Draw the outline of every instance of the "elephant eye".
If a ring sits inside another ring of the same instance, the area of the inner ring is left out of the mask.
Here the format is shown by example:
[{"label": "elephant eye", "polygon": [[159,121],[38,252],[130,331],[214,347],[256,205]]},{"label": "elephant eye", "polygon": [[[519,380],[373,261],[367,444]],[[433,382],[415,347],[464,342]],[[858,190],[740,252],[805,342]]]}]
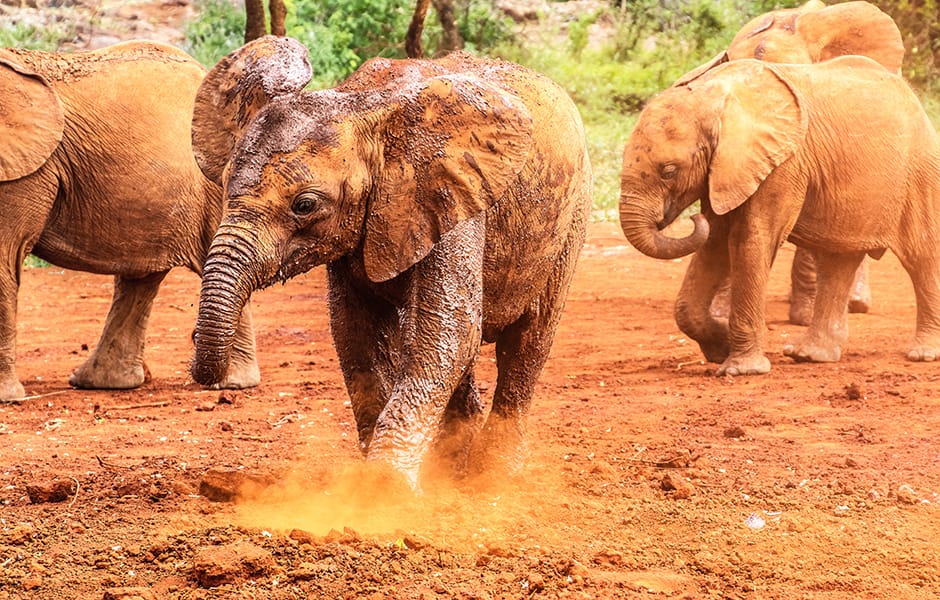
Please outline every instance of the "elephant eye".
[{"label": "elephant eye", "polygon": [[295,197],[292,203],[291,208],[292,213],[296,216],[301,217],[307,216],[316,211],[320,203],[318,195],[311,192],[303,192]]},{"label": "elephant eye", "polygon": [[678,171],[678,167],[673,164],[665,164],[660,168],[661,174],[662,179],[673,179],[676,175]]}]

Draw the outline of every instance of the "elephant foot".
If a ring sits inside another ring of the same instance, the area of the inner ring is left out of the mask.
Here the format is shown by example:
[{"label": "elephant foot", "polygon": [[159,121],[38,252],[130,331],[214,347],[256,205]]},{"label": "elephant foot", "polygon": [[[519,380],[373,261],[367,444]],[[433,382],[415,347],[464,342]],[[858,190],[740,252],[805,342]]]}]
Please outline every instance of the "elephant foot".
[{"label": "elephant foot", "polygon": [[26,396],[24,388],[15,375],[0,381],[0,403],[6,403],[13,404],[21,402]]},{"label": "elephant foot", "polygon": [[228,367],[225,379],[218,383],[211,386],[211,389],[242,389],[254,387],[260,384],[261,380],[260,370],[255,359],[253,357],[249,359],[240,359],[233,355]]},{"label": "elephant foot", "polygon": [[730,356],[721,364],[716,373],[717,376],[729,375],[734,376],[759,375],[768,373],[772,367],[769,360],[763,353],[757,352],[747,354],[743,355]]},{"label": "elephant foot", "polygon": [[517,419],[499,417],[491,413],[483,429],[474,442],[468,458],[468,476],[474,484],[486,487],[504,484],[508,479],[521,473],[528,457],[528,447],[526,443],[521,421]]},{"label": "elephant foot", "polygon": [[841,346],[838,344],[830,343],[812,336],[805,336],[792,344],[784,345],[783,354],[792,358],[798,362],[836,362],[840,360],[841,356]]},{"label": "elephant foot", "polygon": [[708,362],[719,364],[723,363],[728,358],[730,351],[727,343],[719,342],[720,343],[710,342],[706,342],[698,341],[699,345],[702,352]]},{"label": "elephant foot", "polygon": [[811,297],[794,294],[790,304],[789,313],[789,319],[790,323],[801,326],[807,326],[811,324],[814,307],[814,299]]},{"label": "elephant foot", "polygon": [[151,379],[151,373],[144,362],[117,362],[106,364],[93,355],[72,374],[69,379],[69,384],[74,387],[82,389],[131,389],[136,388]]},{"label": "elephant foot", "polygon": [[931,362],[940,359],[940,344],[927,342],[922,342],[916,339],[914,344],[908,352],[907,356],[908,360],[916,362]]},{"label": "elephant foot", "polygon": [[446,423],[438,437],[435,441],[429,456],[424,465],[424,475],[434,478],[452,478],[466,475],[469,458],[475,435],[480,431],[481,419],[461,419]]}]

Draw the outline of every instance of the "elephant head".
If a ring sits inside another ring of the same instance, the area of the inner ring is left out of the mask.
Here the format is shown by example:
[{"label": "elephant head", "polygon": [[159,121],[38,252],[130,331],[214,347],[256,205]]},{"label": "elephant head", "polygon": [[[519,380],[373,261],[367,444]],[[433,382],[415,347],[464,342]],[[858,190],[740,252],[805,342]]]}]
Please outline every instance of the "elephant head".
[{"label": "elephant head", "polygon": [[660,231],[697,200],[701,200],[703,214],[724,215],[744,203],[773,170],[793,155],[805,135],[806,121],[799,94],[771,65],[758,61],[748,60],[732,62],[713,69],[691,82],[665,90],[645,107],[625,147],[623,163],[620,214],[622,227],[630,242],[643,253],[656,258],[673,258],[695,252],[708,237],[708,227],[701,215],[695,215],[695,231],[686,238],[674,239],[666,236]]},{"label": "elephant head", "polygon": [[8,50],[0,50],[0,98],[4,99],[0,114],[0,182],[16,180],[32,173],[43,165],[61,141],[64,128],[64,113],[57,94],[42,77],[17,60],[16,54]]},{"label": "elephant head", "polygon": [[828,6],[819,0],[811,0],[797,8],[773,11],[757,17],[745,25],[735,36],[727,49],[708,62],[691,71],[678,80],[677,85],[690,81],[709,69],[728,61],[749,58],[778,63],[806,64],[820,62],[844,55],[859,55],[871,58],[892,72],[899,73],[905,52],[901,33],[892,18],[870,2],[852,1]]},{"label": "elephant head", "polygon": [[205,265],[199,315],[195,331],[196,355],[192,374],[198,382],[213,383],[224,374],[235,323],[250,292],[353,253],[361,263],[364,275],[374,283],[395,278],[426,256],[442,236],[459,223],[489,208],[519,173],[529,153],[532,131],[531,117],[519,99],[473,76],[449,74],[426,61],[371,60],[347,83],[333,90],[301,91],[311,76],[305,48],[292,39],[267,37],[249,43],[220,61],[210,72],[197,95],[193,123],[194,150],[202,170],[225,187],[225,210]]}]

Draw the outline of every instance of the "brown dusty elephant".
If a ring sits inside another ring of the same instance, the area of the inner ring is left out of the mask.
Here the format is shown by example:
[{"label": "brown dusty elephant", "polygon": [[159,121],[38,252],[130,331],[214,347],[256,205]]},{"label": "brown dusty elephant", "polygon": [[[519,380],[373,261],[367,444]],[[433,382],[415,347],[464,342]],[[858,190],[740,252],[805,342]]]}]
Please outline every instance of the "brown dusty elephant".
[{"label": "brown dusty elephant", "polygon": [[[193,100],[206,71],[188,55],[170,46],[146,42],[127,42],[93,52],[62,54],[6,49],[0,50],[0,205],[3,217],[0,234],[0,400],[11,401],[25,396],[15,370],[15,347],[17,296],[23,259],[29,252],[65,268],[115,275],[114,297],[101,338],[92,355],[72,375],[69,382],[77,387],[125,389],[139,386],[147,377],[143,356],[148,317],[161,280],[172,267],[185,266],[199,273],[222,212],[220,187],[203,176],[193,157],[190,130]],[[248,312],[238,328],[235,358],[228,373],[219,379],[225,387],[248,387],[260,382]]]},{"label": "brown dusty elephant", "polygon": [[[518,468],[524,453],[524,422],[536,380],[546,360],[584,236],[591,202],[591,173],[581,121],[573,102],[552,82],[517,65],[455,53],[439,60],[369,60],[338,88],[316,92],[302,91],[310,75],[305,49],[293,39],[267,37],[236,50],[211,70],[197,97],[193,128],[195,151],[207,175],[224,182],[226,209],[207,258],[195,338],[194,379],[210,385],[226,373],[233,328],[251,292],[326,263],[330,290],[331,327],[365,456],[398,472],[415,489],[429,449],[447,469]],[[484,409],[474,382],[474,365],[481,343],[496,342],[498,377],[490,413],[479,433]]]},{"label": "brown dusty elephant", "polygon": [[[707,70],[730,60],[751,58],[778,63],[810,64],[845,55],[860,55],[872,58],[891,71],[900,72],[905,50],[901,34],[891,17],[869,2],[853,1],[828,6],[818,0],[811,0],[800,7],[769,12],[750,21],[738,32],[726,50],[679,81],[693,79]],[[798,246],[791,269],[790,322],[807,326],[811,320],[816,289],[816,267],[812,253]],[[867,261],[863,260],[856,273],[848,298],[849,312],[866,313],[871,305]],[[727,315],[728,291],[726,287],[717,297],[712,310],[718,314]]]},{"label": "brown dusty elephant", "polygon": [[[681,330],[697,341],[708,360],[721,363],[718,374],[761,374],[771,369],[764,352],[764,307],[767,276],[778,247],[786,238],[815,252],[820,273],[814,318],[803,336],[783,351],[799,361],[838,361],[847,334],[846,297],[855,270],[866,253],[879,258],[888,248],[897,254],[913,282],[917,300],[916,335],[908,359],[934,361],[940,351],[940,163],[940,139],[914,94],[902,78],[865,57],[849,56],[813,65],[784,65],[752,60],[732,61],[660,94],[645,107],[625,148],[620,207],[622,228],[632,244],[644,253],[657,258],[673,258],[694,252],[676,303],[675,316]],[[660,231],[698,199],[703,213],[694,216],[696,230],[686,238],[669,238]],[[731,308],[728,320],[713,318],[708,308],[722,281],[731,276]]]}]

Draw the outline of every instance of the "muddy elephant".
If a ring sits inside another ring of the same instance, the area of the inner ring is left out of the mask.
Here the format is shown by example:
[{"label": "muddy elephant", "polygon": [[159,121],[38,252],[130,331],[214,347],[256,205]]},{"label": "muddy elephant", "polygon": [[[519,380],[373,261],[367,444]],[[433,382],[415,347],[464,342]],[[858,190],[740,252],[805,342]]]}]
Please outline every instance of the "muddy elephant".
[{"label": "muddy elephant", "polygon": [[[757,17],[745,25],[735,36],[726,50],[679,81],[693,79],[705,71],[729,60],[751,58],[778,63],[810,64],[845,55],[860,55],[872,58],[888,69],[900,73],[905,50],[901,34],[891,17],[869,2],[853,1],[828,6],[818,0],[811,0],[800,7],[773,11]],[[797,247],[791,268],[790,322],[807,326],[811,320],[816,289],[816,265],[811,251]],[[857,271],[848,296],[848,312],[866,313],[871,305],[867,260],[863,260]],[[716,298],[713,312],[727,317],[729,293],[726,287]]]},{"label": "muddy elephant", "polygon": [[[207,259],[195,335],[194,379],[209,385],[224,375],[232,341],[231,330],[251,292],[325,264],[328,272],[331,329],[357,425],[360,447],[369,463],[388,467],[415,490],[429,449],[435,464],[459,471],[517,470],[524,456],[524,420],[538,376],[546,360],[583,240],[591,202],[591,173],[580,116],[570,98],[554,83],[517,65],[457,53],[438,60],[369,60],[335,90],[302,91],[311,75],[304,48],[292,39],[267,37],[236,50],[212,69],[197,97],[193,126],[195,152],[205,173],[224,184],[225,210]],[[495,342],[498,375],[491,409],[483,424],[484,407],[474,381],[474,365],[481,343]]]},{"label": "muddy elephant", "polygon": [[[697,342],[708,360],[721,363],[718,374],[761,374],[771,369],[764,352],[764,306],[767,275],[778,247],[786,238],[816,253],[820,278],[813,320],[802,337],[784,348],[784,353],[800,361],[838,361],[847,333],[846,296],[857,266],[866,254],[879,257],[889,248],[897,255],[913,281],[917,302],[916,335],[908,359],[933,361],[940,350],[940,227],[940,141],[918,100],[902,78],[869,59],[852,55],[813,65],[784,65],[751,60],[730,61],[659,95],[645,107],[624,151],[620,212],[622,228],[633,245],[647,255],[670,259],[694,252],[674,309],[679,328]],[[686,238],[671,238],[660,232],[696,200],[701,200],[702,212],[694,216],[695,230]],[[731,282],[730,318],[717,320],[708,310],[714,295],[727,276]]]},{"label": "muddy elephant", "polygon": [[[0,400],[11,401],[25,396],[15,370],[17,296],[23,259],[28,253],[65,268],[114,275],[114,297],[101,337],[91,356],[71,375],[70,384],[81,388],[133,389],[144,381],[147,371],[143,358],[148,317],[160,283],[170,268],[181,265],[200,273],[210,242],[221,218],[221,188],[202,174],[191,153],[190,130],[193,100],[206,71],[188,55],[172,47],[148,42],[128,42],[88,53],[60,54],[8,49],[0,50],[0,200],[3,214],[0,237]],[[260,382],[248,312],[237,328],[235,357],[229,370],[220,380],[225,387],[248,387]]]}]

